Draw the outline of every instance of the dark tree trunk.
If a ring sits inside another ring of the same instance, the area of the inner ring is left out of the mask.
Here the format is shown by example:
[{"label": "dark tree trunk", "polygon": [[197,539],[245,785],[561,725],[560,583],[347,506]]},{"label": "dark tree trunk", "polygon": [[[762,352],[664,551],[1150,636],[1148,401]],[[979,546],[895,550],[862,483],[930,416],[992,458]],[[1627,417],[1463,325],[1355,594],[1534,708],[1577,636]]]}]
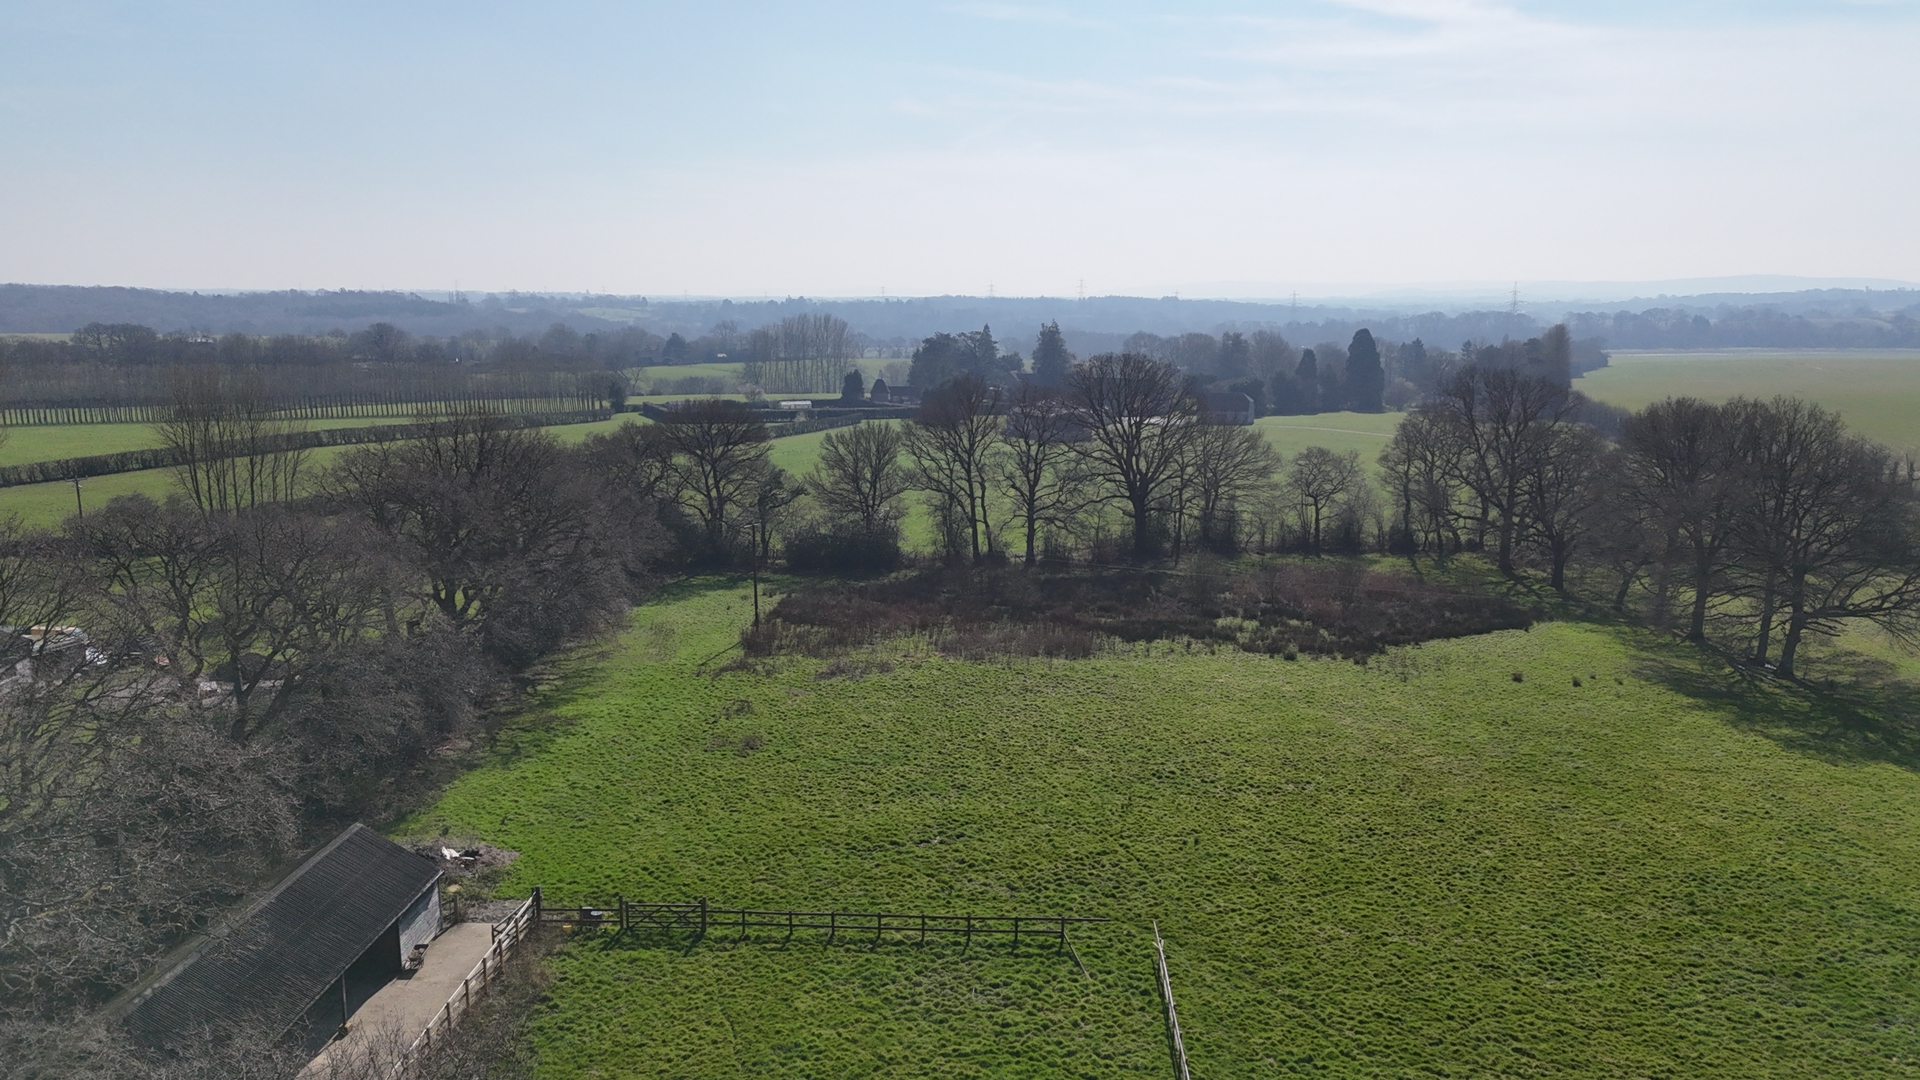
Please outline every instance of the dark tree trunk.
[{"label": "dark tree trunk", "polygon": [[1689,641],[1700,642],[1705,641],[1704,624],[1711,581],[1711,559],[1704,546],[1696,541],[1692,609],[1687,636]]},{"label": "dark tree trunk", "polygon": [[1760,599],[1760,613],[1752,662],[1759,665],[1765,665],[1768,654],[1776,602],[1774,579],[1770,571]]},{"label": "dark tree trunk", "polygon": [[1804,614],[1797,606],[1790,613],[1783,638],[1779,662],[1776,669],[1778,675],[1790,679],[1795,678],[1795,665],[1798,646],[1802,638],[1806,622]]}]

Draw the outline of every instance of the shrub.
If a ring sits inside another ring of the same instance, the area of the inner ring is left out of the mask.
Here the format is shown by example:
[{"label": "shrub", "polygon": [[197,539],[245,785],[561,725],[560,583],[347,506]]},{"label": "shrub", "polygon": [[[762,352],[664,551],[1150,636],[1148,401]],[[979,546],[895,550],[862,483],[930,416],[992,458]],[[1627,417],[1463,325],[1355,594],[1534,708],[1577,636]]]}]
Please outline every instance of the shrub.
[{"label": "shrub", "polygon": [[784,552],[788,569],[798,573],[826,573],[857,574],[893,572],[901,566],[902,554],[897,534],[886,532],[871,536],[856,530],[812,527],[797,529],[785,539]]}]

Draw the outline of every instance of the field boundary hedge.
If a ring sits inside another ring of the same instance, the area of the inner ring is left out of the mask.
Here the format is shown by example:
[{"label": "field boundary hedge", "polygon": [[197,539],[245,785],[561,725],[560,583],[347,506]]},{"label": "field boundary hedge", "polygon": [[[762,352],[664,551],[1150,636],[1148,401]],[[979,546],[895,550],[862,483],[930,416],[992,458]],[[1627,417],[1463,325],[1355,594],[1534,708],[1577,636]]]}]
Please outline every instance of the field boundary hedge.
[{"label": "field boundary hedge", "polygon": [[[0,466],[0,488],[70,480],[184,465],[187,457],[179,448],[156,447],[114,453]],[[259,451],[274,452],[423,438],[433,426],[427,422],[297,432],[265,439]],[[612,414],[605,410],[585,412],[507,415],[499,418],[506,426],[522,428],[556,426],[605,420]]]},{"label": "field boundary hedge", "polygon": [[[451,401],[444,400],[424,401],[401,399],[317,400],[273,406],[276,418],[299,420],[374,418],[409,416],[456,407],[483,407],[494,412],[513,415],[548,415],[581,411],[601,411],[584,394],[523,398],[492,398],[479,396]],[[172,404],[122,404],[118,405],[24,405],[0,407],[0,427],[63,426],[111,423],[161,423],[172,417]]]}]

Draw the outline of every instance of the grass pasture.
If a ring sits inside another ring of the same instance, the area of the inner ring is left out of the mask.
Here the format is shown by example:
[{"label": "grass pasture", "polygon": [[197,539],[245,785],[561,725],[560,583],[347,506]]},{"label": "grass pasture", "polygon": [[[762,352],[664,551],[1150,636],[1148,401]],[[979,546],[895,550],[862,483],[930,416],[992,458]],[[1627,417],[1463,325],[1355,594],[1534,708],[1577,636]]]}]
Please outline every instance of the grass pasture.
[{"label": "grass pasture", "polygon": [[1342,412],[1301,416],[1280,416],[1259,418],[1255,425],[1288,463],[1303,449],[1317,445],[1341,453],[1356,451],[1369,475],[1377,472],[1377,457],[1390,440],[1404,414],[1395,412],[1373,413]]},{"label": "grass pasture", "polygon": [[534,1029],[549,1077],[1163,1076],[1170,1070],[1150,963],[1151,920],[1164,932],[1196,1076],[1902,1076],[1920,1067],[1920,760],[1859,717],[1778,688],[1743,688],[1699,657],[1619,627],[1566,623],[1394,650],[1364,665],[1155,646],[1072,663],[961,664],[898,642],[858,667],[787,658],[760,672],[702,669],[749,617],[739,582],[686,583],[638,612],[631,630],[605,654],[579,658],[526,727],[510,730],[493,759],[396,832],[473,834],[522,853],[506,887],[572,901],[711,897],[715,904],[1108,915],[1116,921],[1073,935],[1088,976],[1050,947],[981,946],[753,941],[580,940],[558,954],[550,1007]]},{"label": "grass pasture", "polygon": [[1726,350],[1722,351],[1613,353],[1609,366],[1575,380],[1575,388],[1600,401],[1634,409],[1668,397],[1687,395],[1718,402],[1740,395],[1766,399],[1780,394],[1801,397],[1839,412],[1853,431],[1906,453],[1920,450],[1920,350]]}]

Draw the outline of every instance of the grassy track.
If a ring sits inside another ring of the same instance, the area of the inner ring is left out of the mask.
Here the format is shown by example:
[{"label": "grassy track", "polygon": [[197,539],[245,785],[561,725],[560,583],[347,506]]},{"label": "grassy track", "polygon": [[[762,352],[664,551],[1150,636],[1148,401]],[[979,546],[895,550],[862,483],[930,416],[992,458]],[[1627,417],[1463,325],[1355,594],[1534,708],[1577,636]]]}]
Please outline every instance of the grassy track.
[{"label": "grassy track", "polygon": [[1678,353],[1615,353],[1608,368],[1590,372],[1574,386],[1597,400],[1636,409],[1669,396],[1688,395],[1722,401],[1737,395],[1765,398],[1783,394],[1803,397],[1840,412],[1854,431],[1906,452],[1920,449],[1920,350],[1801,351],[1739,350],[1720,352]]},{"label": "grassy track", "polygon": [[1401,650],[1363,666],[1168,649],[1073,663],[962,664],[898,651],[892,673],[822,681],[817,661],[783,661],[773,674],[700,675],[694,664],[730,643],[748,608],[735,583],[686,585],[642,611],[612,654],[586,663],[549,702],[552,721],[509,738],[496,759],[396,831],[467,831],[523,853],[509,884],[566,899],[713,897],[715,903],[1111,915],[1117,922],[1075,936],[1092,980],[1049,949],[734,941],[723,931],[697,947],[580,942],[560,954],[551,1010],[536,1021],[545,1077],[1168,1076],[1149,958],[1149,919],[1164,931],[1196,1076],[1903,1076],[1920,1068],[1920,784],[1912,752],[1783,690],[1729,691],[1726,675],[1624,630],[1567,623]]}]

